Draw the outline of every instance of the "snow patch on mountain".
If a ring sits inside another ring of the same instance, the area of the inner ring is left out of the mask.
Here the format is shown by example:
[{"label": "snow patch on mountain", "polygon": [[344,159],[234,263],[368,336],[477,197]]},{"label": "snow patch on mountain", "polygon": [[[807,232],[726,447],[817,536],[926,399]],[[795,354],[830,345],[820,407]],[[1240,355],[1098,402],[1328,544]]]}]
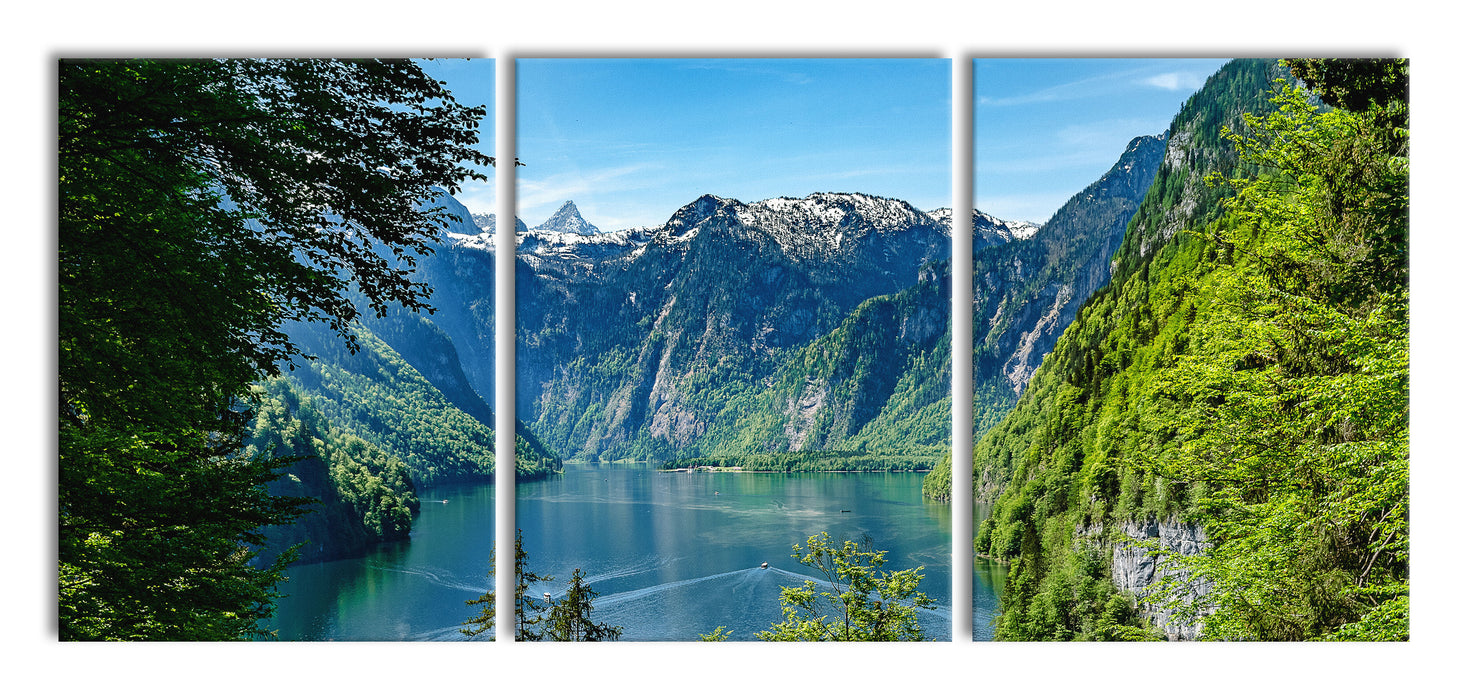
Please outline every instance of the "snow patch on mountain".
[{"label": "snow patch on mountain", "polygon": [[[1030,238],[1039,230],[1040,225],[1026,221],[1014,221],[1004,220],[975,209],[972,212],[972,223],[973,237],[977,248],[981,248]],[[951,231],[953,217],[951,208],[939,208],[926,213],[929,217]]]},{"label": "snow patch on mountain", "polygon": [[[473,222],[479,227],[480,232],[492,235],[496,229],[496,215],[492,213],[487,214],[481,213],[475,213],[473,216]],[[515,232],[521,232],[528,230],[528,226],[516,216],[515,221]]]},{"label": "snow patch on mountain", "polygon": [[803,198],[778,197],[747,204],[734,200],[707,195],[680,210],[665,226],[669,241],[686,241],[706,231],[719,231],[746,238],[773,240],[791,259],[819,259],[841,254],[868,237],[885,237],[923,227],[946,233],[935,221],[906,202],[863,194],[839,193],[816,193]]},{"label": "snow patch on mountain", "polygon": [[[579,267],[613,259],[631,260],[639,257],[647,247],[685,245],[701,235],[728,235],[746,239],[772,241],[791,259],[820,260],[846,254],[868,240],[894,251],[912,235],[950,237],[951,216],[946,209],[925,213],[900,200],[857,193],[816,193],[803,198],[779,197],[747,204],[734,199],[707,194],[682,207],[662,225],[604,232],[583,218],[573,201],[567,201],[545,223],[527,230],[517,218],[517,253],[533,267],[560,262]],[[479,226],[457,227],[445,232],[454,245],[494,251],[492,216],[478,215]]]},{"label": "snow patch on mountain", "polygon": [[598,228],[585,220],[572,200],[566,200],[555,213],[535,229],[539,231],[573,234],[585,236],[595,236],[602,233]]},{"label": "snow patch on mountain", "polygon": [[935,226],[933,220],[904,201],[861,194],[833,193],[817,193],[801,199],[784,197],[762,200],[740,210],[740,219],[748,226],[762,228],[772,233],[780,244],[788,249],[808,247],[813,244],[829,253],[839,249],[848,238],[907,230],[922,225]]},{"label": "snow patch on mountain", "polygon": [[630,249],[644,245],[652,239],[649,229],[640,227],[607,233],[583,234],[564,231],[556,231],[536,228],[517,235],[517,249],[522,254],[530,254],[546,257],[603,257],[625,253]]},{"label": "snow patch on mountain", "polygon": [[1042,225],[1026,221],[1003,221],[1004,225],[1009,228],[1015,239],[1026,239],[1032,237],[1040,229]]}]

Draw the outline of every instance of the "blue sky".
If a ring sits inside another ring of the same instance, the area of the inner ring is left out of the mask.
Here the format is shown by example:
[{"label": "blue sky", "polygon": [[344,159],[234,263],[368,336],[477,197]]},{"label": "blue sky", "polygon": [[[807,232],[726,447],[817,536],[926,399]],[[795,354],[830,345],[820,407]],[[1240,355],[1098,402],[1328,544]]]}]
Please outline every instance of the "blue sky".
[{"label": "blue sky", "polygon": [[974,61],[974,204],[978,210],[1008,220],[1044,221],[1076,193],[1105,173],[1135,136],[1163,133],[1180,107],[1225,60],[1221,59],[980,59]]},{"label": "blue sky", "polygon": [[[925,210],[951,205],[949,61],[942,59],[522,59],[517,61],[518,152],[528,166],[517,171],[519,216],[532,226],[544,220],[566,199],[574,199],[585,217],[604,230],[660,224],[679,207],[707,192],[746,201],[824,191],[857,191],[904,199]],[[1134,136],[1162,133],[1180,105],[1224,59],[979,59],[974,62],[974,202],[977,209],[1005,219],[1043,222],[1070,197],[1106,172]],[[493,145],[494,60],[441,59],[423,62],[429,75],[447,82],[460,102],[488,106],[481,147],[489,153]],[[496,192],[492,181],[466,184],[459,198],[474,212],[493,212]]]},{"label": "blue sky", "polygon": [[[456,100],[461,104],[469,106],[484,106],[488,112],[480,125],[480,142],[477,149],[487,154],[494,155],[495,125],[495,59],[435,59],[419,61],[424,70],[430,77],[445,82]],[[456,197],[474,213],[493,213],[495,200],[494,168],[485,167],[481,170],[490,178],[484,182],[472,181],[461,183],[464,188]]]},{"label": "blue sky", "polygon": [[604,230],[661,224],[681,207],[707,192],[748,202],[779,196],[802,196],[821,191],[860,192],[903,199],[924,210],[951,204],[951,62],[939,59],[521,59],[516,64],[518,156],[528,165],[517,171],[517,205],[521,218],[533,227],[547,218],[564,200],[573,199],[587,220]]}]

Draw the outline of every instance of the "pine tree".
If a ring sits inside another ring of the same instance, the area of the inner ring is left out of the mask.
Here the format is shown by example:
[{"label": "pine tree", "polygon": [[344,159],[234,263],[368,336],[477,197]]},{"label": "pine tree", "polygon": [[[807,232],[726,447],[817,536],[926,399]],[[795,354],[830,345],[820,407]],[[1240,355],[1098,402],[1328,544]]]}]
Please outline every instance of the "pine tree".
[{"label": "pine tree", "polygon": [[581,571],[578,567],[573,572],[565,598],[555,603],[546,616],[544,630],[551,641],[615,641],[621,637],[622,627],[597,623],[590,618],[594,608],[592,602],[598,594],[585,583]]},{"label": "pine tree", "polygon": [[[528,594],[532,583],[552,581],[554,577],[541,575],[528,570],[528,557],[523,546],[523,531],[517,529],[516,540],[516,559],[515,566],[516,576],[515,597],[516,641],[541,641],[542,633],[537,629],[546,619],[542,613],[544,604]],[[472,637],[491,631],[495,623],[495,592],[491,590],[473,601],[467,601],[467,605],[480,605],[480,610],[466,622],[467,627],[460,629],[463,634]],[[491,553],[488,578],[494,579],[494,557]]]}]

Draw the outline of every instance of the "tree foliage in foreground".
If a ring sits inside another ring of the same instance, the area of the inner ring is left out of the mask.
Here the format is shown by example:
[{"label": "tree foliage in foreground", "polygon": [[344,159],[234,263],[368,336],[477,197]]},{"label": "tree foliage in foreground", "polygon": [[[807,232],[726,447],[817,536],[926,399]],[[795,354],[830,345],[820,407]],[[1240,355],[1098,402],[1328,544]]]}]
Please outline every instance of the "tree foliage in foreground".
[{"label": "tree foliage in foreground", "polygon": [[[1323,73],[1325,108],[1287,83],[1272,83],[1284,69],[1253,60],[1228,63],[1180,112],[1171,131],[1180,161],[1164,167],[1127,234],[1114,281],[1085,304],[1012,413],[975,446],[975,481],[1004,489],[974,538],[977,551],[1011,563],[995,635],[1002,639],[1098,640],[1149,636],[1151,623],[1113,582],[1110,557],[1122,524],[1173,519],[1205,525],[1209,549],[1174,562],[1195,580],[1165,580],[1143,603],[1177,621],[1202,620],[1205,639],[1405,639],[1408,632],[1408,478],[1407,113],[1404,62],[1288,61],[1310,89]],[[1366,86],[1370,98],[1357,100],[1349,86]]]},{"label": "tree foliage in foreground", "polygon": [[[780,598],[784,620],[756,634],[763,641],[921,641],[923,637],[917,618],[919,609],[933,609],[933,601],[918,589],[922,568],[885,572],[886,552],[873,549],[870,542],[859,544],[850,540],[836,546],[826,532],[808,537],[804,550],[799,544],[793,545],[793,557],[820,574],[824,585],[809,580],[799,587],[782,587]],[[721,629],[702,638],[715,641],[727,638]]]},{"label": "tree foliage in foreground", "polygon": [[563,642],[584,642],[615,641],[621,637],[622,627],[596,622],[592,619],[593,603],[598,594],[585,582],[581,571],[578,567],[573,572],[569,581],[569,587],[564,598],[554,603],[544,617],[543,628],[546,640]]},{"label": "tree foliage in foreground", "polygon": [[[545,604],[528,595],[531,584],[552,581],[554,576],[544,576],[528,570],[528,557],[523,547],[523,533],[517,529],[516,543],[515,573],[516,577],[515,598],[516,641],[539,641],[544,638],[541,628],[547,617],[542,614]],[[479,605],[479,609],[460,631],[467,636],[474,637],[492,631],[495,621],[495,592],[491,590],[473,601],[467,601],[468,606]],[[494,555],[492,550],[488,576],[490,580],[494,580]]]},{"label": "tree foliage in foreground", "polygon": [[1213,303],[1200,312],[1192,347],[1157,390],[1186,404],[1181,428],[1187,439],[1174,471],[1177,476],[1209,487],[1197,514],[1208,527],[1212,549],[1181,562],[1212,586],[1210,594],[1179,612],[1202,616],[1208,638],[1301,640],[1320,639],[1405,640],[1408,636],[1408,317],[1407,256],[1408,173],[1405,61],[1314,61],[1290,61],[1291,69],[1337,110],[1313,107],[1305,90],[1280,86],[1272,114],[1245,117],[1245,128],[1228,136],[1244,160],[1260,165],[1260,176],[1232,182],[1239,194],[1227,203],[1235,219],[1212,236],[1229,257],[1212,281]]},{"label": "tree foliage in foreground", "polygon": [[418,203],[479,174],[466,165],[491,163],[472,148],[484,109],[464,107],[409,61],[239,60],[174,61],[61,61],[58,66],[58,406],[59,446],[58,512],[59,634],[61,639],[232,639],[261,633],[285,559],[258,569],[249,564],[263,527],[293,520],[302,503],[266,493],[283,461],[239,456],[248,419],[249,385],[291,358],[296,349],[279,325],[286,320],[325,321],[351,342],[349,326],[358,313],[347,293],[355,285],[379,315],[392,305],[422,310],[429,290],[408,276],[446,218],[442,211],[419,211]]}]

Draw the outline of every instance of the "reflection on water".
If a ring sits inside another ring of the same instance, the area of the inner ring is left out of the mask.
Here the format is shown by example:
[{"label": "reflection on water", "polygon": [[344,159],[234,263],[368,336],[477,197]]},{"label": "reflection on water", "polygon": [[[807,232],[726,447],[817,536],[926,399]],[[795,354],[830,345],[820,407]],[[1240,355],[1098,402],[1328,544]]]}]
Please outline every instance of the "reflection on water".
[{"label": "reflection on water", "polygon": [[[596,592],[594,619],[624,628],[623,640],[694,640],[722,625],[732,633],[730,640],[747,640],[781,619],[779,591],[818,574],[793,560],[791,546],[823,530],[837,541],[871,539],[875,547],[889,551],[887,569],[925,568],[921,589],[939,605],[919,616],[926,635],[937,640],[951,637],[950,506],[922,500],[920,474],[827,474],[667,473],[642,465],[567,464],[565,475],[517,487],[516,525],[523,530],[530,570],[556,578],[529,591],[533,597],[560,596],[576,567]],[[492,585],[486,574],[494,540],[492,485],[429,490],[421,494],[423,508],[410,541],[386,546],[364,558],[291,567],[274,627],[288,640],[464,640],[458,629],[473,611],[466,603]],[[988,639],[1003,570],[975,564],[975,639]]]},{"label": "reflection on water", "polygon": [[[991,641],[993,637],[993,623],[1000,610],[1000,596],[1003,590],[1007,566],[988,559],[975,557],[974,563],[973,598],[973,641]],[[977,503],[974,506],[974,532],[978,531],[979,526],[990,514],[990,505]]]},{"label": "reflection on water", "polygon": [[919,615],[926,635],[936,639],[950,638],[950,513],[949,506],[921,500],[921,474],[851,474],[665,473],[643,465],[570,464],[564,477],[519,486],[515,512],[533,571],[555,576],[555,581],[532,593],[559,595],[573,568],[582,568],[596,593],[595,618],[624,628],[623,640],[694,640],[722,625],[731,632],[730,640],[747,640],[781,619],[779,597],[781,586],[797,586],[817,574],[792,558],[792,546],[824,530],[836,541],[870,538],[878,549],[889,550],[887,569],[924,568],[923,591],[938,602],[938,608]]},{"label": "reflection on water", "polygon": [[978,641],[991,641],[993,637],[993,623],[1000,609],[999,599],[1003,589],[1006,566],[987,559],[975,559],[974,566],[973,606],[973,640]]},{"label": "reflection on water", "polygon": [[384,545],[365,557],[290,567],[279,590],[284,595],[271,626],[281,640],[464,640],[458,629],[473,611],[465,602],[483,594],[492,584],[487,574],[494,541],[494,488],[489,485],[425,490],[419,494],[423,504],[410,541]]}]

